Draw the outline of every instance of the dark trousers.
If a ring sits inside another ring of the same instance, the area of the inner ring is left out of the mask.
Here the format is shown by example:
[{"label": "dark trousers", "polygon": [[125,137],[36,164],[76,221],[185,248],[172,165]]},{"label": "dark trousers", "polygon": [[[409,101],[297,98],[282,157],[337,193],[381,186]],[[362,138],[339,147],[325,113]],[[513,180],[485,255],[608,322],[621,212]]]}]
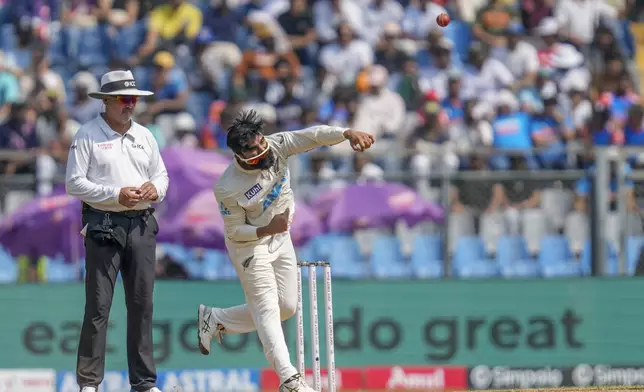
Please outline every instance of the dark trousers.
[{"label": "dark trousers", "polygon": [[[89,225],[85,239],[86,255],[86,277],[85,281],[86,299],[85,310],[78,350],[77,367],[77,380],[80,387],[89,386],[98,387],[104,377],[107,326],[117,275],[120,270],[123,279],[127,311],[127,355],[130,384],[135,391],[145,391],[155,386],[157,376],[153,356],[152,322],[153,308],[153,290],[155,277],[157,221],[151,213],[135,214],[102,213],[95,210],[85,210],[83,214],[83,223]],[[107,230],[121,233],[121,243],[111,243],[100,238],[90,232],[92,225],[97,226],[106,217],[114,229]]]}]

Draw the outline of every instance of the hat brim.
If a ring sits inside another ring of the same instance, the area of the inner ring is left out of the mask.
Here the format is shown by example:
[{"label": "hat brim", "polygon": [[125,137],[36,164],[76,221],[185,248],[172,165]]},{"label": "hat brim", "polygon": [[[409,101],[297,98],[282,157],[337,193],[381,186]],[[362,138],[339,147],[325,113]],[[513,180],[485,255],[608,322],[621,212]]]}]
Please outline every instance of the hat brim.
[{"label": "hat brim", "polygon": [[101,92],[92,92],[88,93],[88,97],[100,99],[104,97],[115,96],[150,96],[155,94],[150,91],[134,89],[125,89],[123,90],[119,90],[107,93]]}]

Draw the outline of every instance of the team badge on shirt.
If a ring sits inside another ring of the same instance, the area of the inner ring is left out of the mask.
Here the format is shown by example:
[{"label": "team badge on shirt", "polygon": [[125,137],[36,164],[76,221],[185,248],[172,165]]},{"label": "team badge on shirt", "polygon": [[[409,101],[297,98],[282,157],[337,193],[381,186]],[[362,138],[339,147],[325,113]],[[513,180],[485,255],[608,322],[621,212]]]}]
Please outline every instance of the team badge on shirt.
[{"label": "team badge on shirt", "polygon": [[229,216],[231,215],[230,211],[226,208],[223,202],[221,202],[219,206],[221,215],[224,216]]}]

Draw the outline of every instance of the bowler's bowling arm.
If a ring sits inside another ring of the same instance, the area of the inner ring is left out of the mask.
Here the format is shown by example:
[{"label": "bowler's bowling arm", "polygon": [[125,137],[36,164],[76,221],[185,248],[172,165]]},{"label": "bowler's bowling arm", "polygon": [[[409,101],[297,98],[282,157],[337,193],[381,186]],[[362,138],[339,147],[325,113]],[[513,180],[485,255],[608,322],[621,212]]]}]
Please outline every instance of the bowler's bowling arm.
[{"label": "bowler's bowling arm", "polygon": [[329,126],[325,125],[319,125],[296,131],[278,133],[271,136],[276,142],[276,148],[284,151],[287,156],[289,156],[305,152],[321,146],[331,146],[340,143],[347,138],[343,135],[349,128]]}]

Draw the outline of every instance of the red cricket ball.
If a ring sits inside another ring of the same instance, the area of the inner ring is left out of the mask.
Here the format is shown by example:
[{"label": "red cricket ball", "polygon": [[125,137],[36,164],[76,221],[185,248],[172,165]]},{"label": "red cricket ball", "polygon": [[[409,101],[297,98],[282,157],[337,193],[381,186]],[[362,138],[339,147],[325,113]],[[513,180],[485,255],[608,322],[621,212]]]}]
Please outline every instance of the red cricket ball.
[{"label": "red cricket ball", "polygon": [[450,18],[448,14],[444,13],[442,13],[438,15],[436,20],[438,25],[442,27],[446,27],[450,22]]}]

